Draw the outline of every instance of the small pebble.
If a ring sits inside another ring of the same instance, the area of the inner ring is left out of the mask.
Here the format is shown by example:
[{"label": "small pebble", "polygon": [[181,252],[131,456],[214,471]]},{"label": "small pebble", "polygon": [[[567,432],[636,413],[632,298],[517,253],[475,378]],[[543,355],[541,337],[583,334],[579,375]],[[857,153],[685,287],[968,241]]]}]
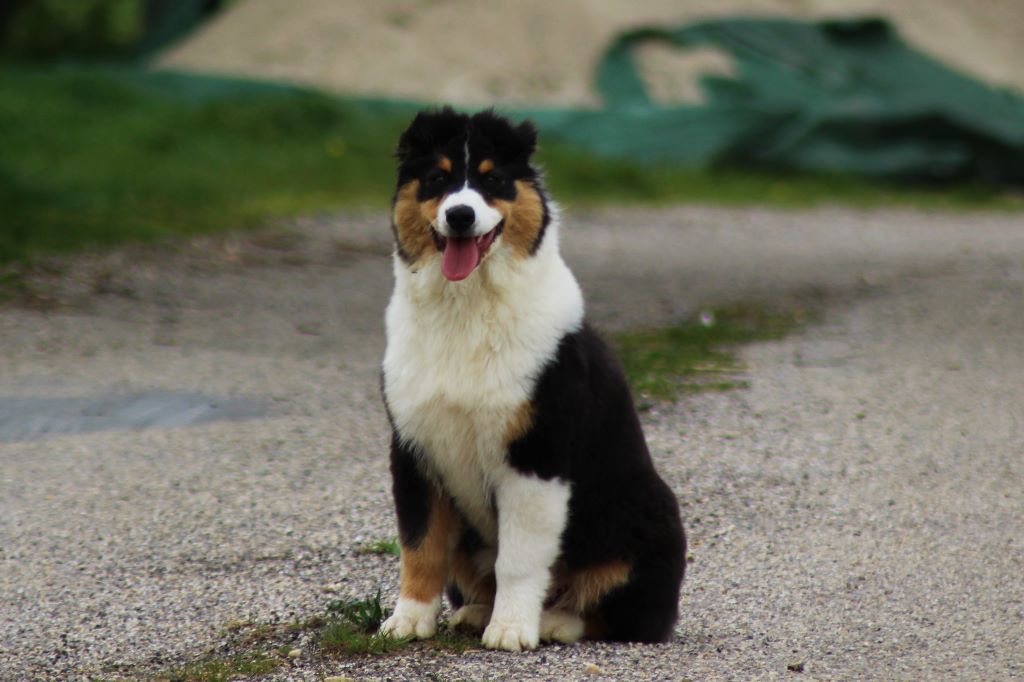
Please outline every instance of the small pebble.
[{"label": "small pebble", "polygon": [[301,657],[302,653],[301,649],[296,648],[288,651],[288,657],[292,659],[296,659]]},{"label": "small pebble", "polygon": [[584,671],[586,674],[590,674],[599,675],[604,673],[603,669],[594,663],[589,663],[585,666]]},{"label": "small pebble", "polygon": [[324,682],[355,682],[353,678],[346,676],[329,676],[324,678]]}]

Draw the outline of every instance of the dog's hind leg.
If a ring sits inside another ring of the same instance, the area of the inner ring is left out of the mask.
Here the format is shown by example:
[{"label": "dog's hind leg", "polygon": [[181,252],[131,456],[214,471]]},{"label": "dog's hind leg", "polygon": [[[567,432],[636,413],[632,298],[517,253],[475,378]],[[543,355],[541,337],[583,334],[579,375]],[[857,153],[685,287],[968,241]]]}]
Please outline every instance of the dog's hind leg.
[{"label": "dog's hind leg", "polygon": [[581,617],[567,611],[553,610],[542,611],[540,622],[540,640],[545,641],[555,641],[570,645],[578,641],[584,636],[585,628],[585,622]]},{"label": "dog's hind leg", "polygon": [[460,607],[454,612],[449,620],[449,627],[454,630],[458,630],[472,632],[482,632],[485,628],[490,620],[493,608],[493,604],[467,604]]},{"label": "dog's hind leg", "polygon": [[496,586],[495,587],[494,565],[495,557],[493,549],[481,546],[477,535],[467,530],[452,556],[450,571],[449,599],[455,611],[449,621],[449,627],[460,630],[482,632],[489,622],[493,608]]}]

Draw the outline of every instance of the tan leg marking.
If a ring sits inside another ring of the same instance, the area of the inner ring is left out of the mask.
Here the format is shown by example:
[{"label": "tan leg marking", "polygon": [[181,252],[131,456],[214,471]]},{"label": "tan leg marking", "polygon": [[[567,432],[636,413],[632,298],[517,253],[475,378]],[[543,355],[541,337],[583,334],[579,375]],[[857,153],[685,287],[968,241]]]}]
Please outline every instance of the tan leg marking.
[{"label": "tan leg marking", "polygon": [[428,604],[440,596],[446,583],[452,546],[455,538],[456,518],[450,501],[443,497],[441,493],[437,493],[431,507],[427,532],[416,547],[410,547],[403,544],[401,548],[401,576],[400,597]]}]

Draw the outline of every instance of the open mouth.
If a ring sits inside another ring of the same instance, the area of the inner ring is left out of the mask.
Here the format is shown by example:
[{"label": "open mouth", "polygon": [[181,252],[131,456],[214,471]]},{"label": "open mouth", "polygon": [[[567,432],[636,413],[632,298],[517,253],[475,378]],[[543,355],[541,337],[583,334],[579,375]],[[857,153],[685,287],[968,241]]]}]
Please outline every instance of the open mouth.
[{"label": "open mouth", "polygon": [[437,231],[433,231],[433,237],[438,249],[443,253],[442,274],[450,281],[459,281],[468,277],[479,264],[501,231],[503,224],[503,220],[494,229],[483,235],[468,238],[446,237],[440,235]]}]

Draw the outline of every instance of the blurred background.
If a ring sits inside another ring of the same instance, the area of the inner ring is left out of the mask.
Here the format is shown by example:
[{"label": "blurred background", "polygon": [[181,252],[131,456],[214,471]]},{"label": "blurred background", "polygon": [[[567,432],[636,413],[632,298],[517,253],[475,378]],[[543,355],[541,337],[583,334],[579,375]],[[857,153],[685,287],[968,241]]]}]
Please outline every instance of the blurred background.
[{"label": "blurred background", "polygon": [[367,2],[324,0],[6,0],[0,3],[0,205],[0,262],[17,263],[43,253],[171,234],[193,234],[265,224],[279,217],[349,207],[386,205],[391,189],[391,146],[411,112],[426,104],[450,103],[467,108],[490,106],[539,121],[545,142],[541,155],[557,195],[569,203],[687,202],[802,206],[815,203],[1017,206],[1024,175],[1024,78],[1023,3],[1016,0],[900,0],[649,0],[645,2],[398,0]]},{"label": "blurred background", "polygon": [[[904,679],[1023,679],[1024,528],[1024,220],[1024,0],[54,0],[0,1],[0,680],[226,680],[276,671],[274,679],[485,679],[594,679],[589,661],[608,679]],[[399,572],[387,458],[388,422],[379,394],[384,311],[393,283],[388,217],[396,138],[418,108],[448,103],[533,118],[541,129],[539,161],[566,216],[560,247],[585,292],[588,316],[616,347],[633,389],[656,465],[680,498],[692,543],[678,637],[650,655],[630,647],[553,648],[514,660],[460,642],[373,658],[376,624],[366,619],[355,638],[340,613],[382,613],[395,596]]]}]

